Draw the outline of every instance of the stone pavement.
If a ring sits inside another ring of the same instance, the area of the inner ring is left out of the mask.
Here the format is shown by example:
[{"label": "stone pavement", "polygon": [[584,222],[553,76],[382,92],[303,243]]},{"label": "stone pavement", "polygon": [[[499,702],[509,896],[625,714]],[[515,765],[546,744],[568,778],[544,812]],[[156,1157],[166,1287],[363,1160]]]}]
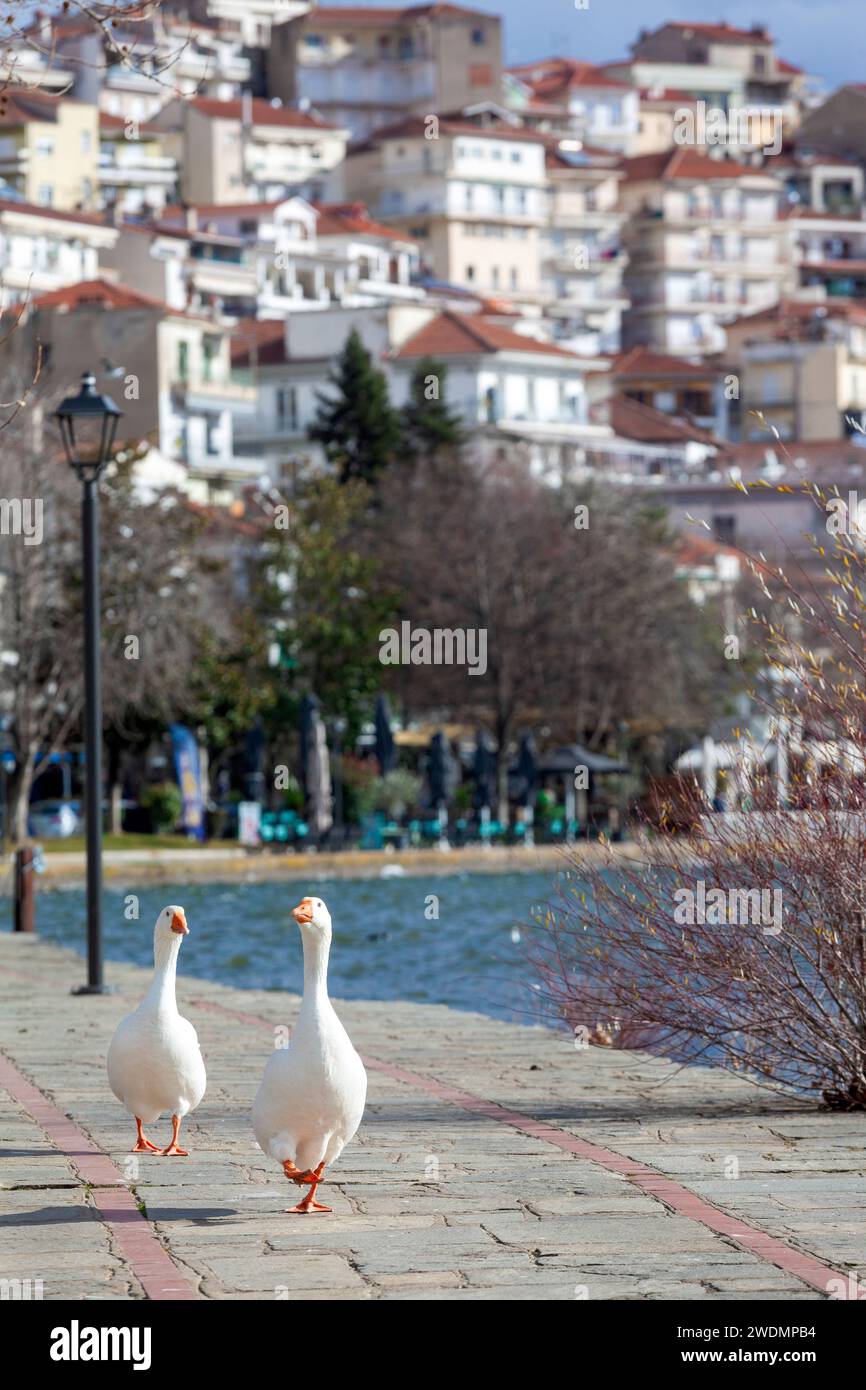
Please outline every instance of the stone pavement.
[{"label": "stone pavement", "polygon": [[[31,937],[0,936],[0,1296],[16,1296],[15,1280],[40,1280],[44,1299],[204,1298],[209,1299],[813,1299],[826,1297],[827,1281],[866,1271],[866,1115],[825,1114],[804,1103],[771,1097],[734,1077],[599,1048],[576,1050],[567,1034],[506,1024],[436,1006],[363,1002],[343,1003],[338,1010],[369,1065],[369,1101],[359,1138],[345,1152],[320,1195],[334,1207],[333,1215],[286,1216],[298,1193],[255,1146],[248,1113],[273,1037],[273,1025],[293,1022],[299,1000],[284,994],[235,990],[181,976],[178,1003],[198,1029],[209,1072],[208,1095],[184,1127],[189,1159],[129,1154],[135,1128],[108,1089],[103,1060],[113,1027],[143,994],[150,972],[110,962],[106,975],[119,992],[100,998],[70,996],[85,974],[81,958]],[[165,1120],[150,1137],[169,1139]]]}]

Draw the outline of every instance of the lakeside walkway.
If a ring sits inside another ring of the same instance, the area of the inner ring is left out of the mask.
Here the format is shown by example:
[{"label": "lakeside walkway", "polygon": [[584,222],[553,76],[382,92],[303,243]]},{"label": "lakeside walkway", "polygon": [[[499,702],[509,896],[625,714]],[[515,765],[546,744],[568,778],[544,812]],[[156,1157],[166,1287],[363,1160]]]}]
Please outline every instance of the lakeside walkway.
[{"label": "lakeside walkway", "polygon": [[[245,849],[232,842],[206,847],[109,850],[103,854],[103,875],[107,885],[185,882],[250,882],[279,879],[312,881],[323,877],[379,878],[384,872],[409,876],[456,874],[466,872],[553,872],[566,866],[566,857],[586,863],[625,857],[646,859],[646,847],[632,841],[606,848],[594,842],[583,841],[571,847],[558,844],[535,846],[467,846],[443,851],[432,847],[403,850],[358,850],[303,852]],[[44,871],[40,876],[40,886],[74,886],[85,883],[86,861],[84,853],[53,848],[44,854]]]},{"label": "lakeside walkway", "polygon": [[[841,1292],[851,1271],[866,1276],[866,1114],[826,1114],[804,1103],[768,1096],[734,1077],[598,1048],[576,1050],[568,1034],[511,1025],[437,1006],[359,1001],[337,1006],[369,1069],[369,1100],[362,1128],[320,1193],[334,1214],[286,1216],[298,1193],[254,1144],[248,1112],[278,1024],[294,1022],[299,1000],[283,993],[235,990],[181,975],[178,1004],[198,1030],[208,1069],[208,1095],[183,1128],[189,1159],[129,1154],[135,1127],[108,1089],[104,1057],[116,1021],[142,997],[151,972],[109,961],[106,973],[117,994],[75,998],[68,991],[84,977],[82,958],[30,936],[0,935],[0,1280],[41,1280],[43,1298],[268,1299],[815,1299]],[[170,1125],[149,1126],[150,1138],[168,1141]]]}]

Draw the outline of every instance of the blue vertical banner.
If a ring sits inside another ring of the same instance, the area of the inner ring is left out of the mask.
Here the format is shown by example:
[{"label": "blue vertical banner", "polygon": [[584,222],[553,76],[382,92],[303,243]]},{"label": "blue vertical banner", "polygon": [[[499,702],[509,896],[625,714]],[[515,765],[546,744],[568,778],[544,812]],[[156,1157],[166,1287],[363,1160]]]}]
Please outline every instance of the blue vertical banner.
[{"label": "blue vertical banner", "polygon": [[186,727],[178,724],[171,724],[170,730],[176,774],[182,797],[182,821],[185,831],[202,841],[205,837],[204,802],[202,785],[199,749],[193,733]]}]

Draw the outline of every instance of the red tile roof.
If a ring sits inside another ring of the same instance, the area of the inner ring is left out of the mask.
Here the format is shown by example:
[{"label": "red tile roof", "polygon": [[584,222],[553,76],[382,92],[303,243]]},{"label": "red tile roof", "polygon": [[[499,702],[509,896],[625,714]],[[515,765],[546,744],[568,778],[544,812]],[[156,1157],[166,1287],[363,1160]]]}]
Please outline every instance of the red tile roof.
[{"label": "red tile roof", "polygon": [[271,201],[206,204],[202,203],[184,205],[174,204],[165,206],[162,211],[162,220],[166,222],[179,221],[185,223],[185,219],[187,208],[200,216],[212,216],[242,214],[266,214],[288,200],[287,197]]},{"label": "red tile roof", "polygon": [[693,149],[674,147],[664,151],[622,159],[619,165],[629,182],[681,179],[696,181],[719,179],[735,179],[743,177],[773,177],[757,166],[744,165],[725,158],[717,159]]},{"label": "red tile roof", "polygon": [[445,309],[405,342],[394,354],[397,359],[423,356],[444,357],[455,355],[475,355],[502,352],[536,353],[576,361],[576,355],[549,343],[540,341],[478,316],[464,315]]},{"label": "red tile roof", "polygon": [[12,199],[0,199],[0,214],[7,212],[17,212],[31,216],[38,216],[56,220],[60,220],[99,226],[109,226],[103,214],[68,211],[22,202]]},{"label": "red tile roof", "polygon": [[712,41],[721,42],[753,43],[760,42],[770,43],[774,42],[765,28],[759,26],[757,31],[733,27],[722,21],[717,23],[689,21],[669,21],[653,32],[657,33],[666,28],[671,28],[686,31],[691,31]]},{"label": "red tile roof", "polygon": [[75,310],[87,305],[99,304],[108,309],[129,309],[146,308],[168,313],[178,313],[159,299],[110,281],[98,279],[83,281],[40,295],[32,301],[32,309],[46,309]]},{"label": "red tile roof", "polygon": [[712,434],[684,419],[664,413],[624,395],[615,395],[608,400],[609,421],[616,435],[645,443],[684,443],[693,441],[718,446],[718,442]]},{"label": "red tile roof", "polygon": [[709,537],[692,531],[680,533],[675,540],[673,548],[676,560],[681,566],[689,568],[701,568],[714,564],[717,557],[730,556],[740,559],[740,554],[737,550],[720,544]]},{"label": "red tile roof", "polygon": [[681,104],[695,104],[697,99],[694,95],[677,88],[657,87],[639,88],[640,99],[642,104],[651,104],[655,103],[664,104],[676,103]]},{"label": "red tile roof", "polygon": [[379,27],[420,18],[474,18],[490,20],[496,17],[488,12],[483,12],[448,3],[430,3],[410,6],[384,7],[357,6],[325,7],[318,8],[305,17],[307,30],[314,32],[321,28],[350,27],[361,24]]},{"label": "red tile roof", "polygon": [[361,237],[372,237],[390,240],[400,240],[412,243],[413,239],[406,234],[370,218],[366,206],[362,201],[352,203],[315,205],[318,216],[317,235],[321,237],[355,235]]},{"label": "red tile roof", "polygon": [[247,319],[238,324],[232,335],[230,346],[231,363],[234,368],[252,367],[254,361],[261,366],[286,363],[285,327],[282,320],[261,320]]},{"label": "red tile roof", "polygon": [[507,70],[532,89],[536,96],[541,98],[564,93],[576,87],[629,89],[629,84],[619,79],[610,78],[595,65],[586,61],[578,61],[566,58],[552,58],[541,62],[518,65]]},{"label": "red tile roof", "polygon": [[676,357],[639,345],[613,357],[610,369],[611,375],[618,378],[631,376],[640,377],[665,377],[669,376],[705,378],[721,374],[722,369],[710,366],[705,362],[691,362],[687,359]]},{"label": "red tile roof", "polygon": [[0,99],[0,126],[13,128],[32,121],[56,123],[58,118],[57,112],[61,101],[59,96],[33,89],[6,88]]},{"label": "red tile roof", "polygon": [[[439,133],[447,135],[469,135],[482,139],[510,140],[538,144],[543,142],[538,133],[504,124],[495,126],[479,126],[468,120],[461,120],[439,115]],[[411,116],[396,123],[374,130],[369,139],[355,146],[352,152],[357,153],[383,139],[424,137],[428,127],[429,116]]]},{"label": "red tile roof", "polygon": [[[334,126],[306,112],[280,106],[273,106],[267,100],[254,98],[250,103],[250,112],[253,125],[265,125],[282,126],[303,129],[336,130]],[[189,107],[209,119],[240,120],[243,114],[243,103],[240,99],[224,101],[203,97],[189,99]]]},{"label": "red tile roof", "polygon": [[763,329],[775,329],[766,336],[785,337],[802,329],[806,324],[828,318],[840,318],[859,325],[866,324],[866,302],[844,298],[840,296],[830,296],[824,301],[807,301],[784,299],[774,305],[750,315],[744,315],[733,321],[729,328],[756,325]]}]

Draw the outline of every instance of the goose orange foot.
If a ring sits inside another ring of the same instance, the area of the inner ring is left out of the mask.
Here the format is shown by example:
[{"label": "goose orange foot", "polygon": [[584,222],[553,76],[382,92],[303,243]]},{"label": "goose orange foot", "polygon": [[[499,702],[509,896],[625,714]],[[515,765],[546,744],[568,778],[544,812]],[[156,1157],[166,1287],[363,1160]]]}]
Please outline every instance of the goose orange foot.
[{"label": "goose orange foot", "polygon": [[178,1137],[181,1121],[179,1116],[173,1114],[172,1119],[173,1128],[172,1137],[169,1145],[161,1151],[163,1156],[188,1156],[188,1151],[178,1146]]},{"label": "goose orange foot", "polygon": [[309,1189],[306,1195],[296,1206],[286,1209],[286,1214],[305,1214],[311,1211],[331,1212],[333,1208],[315,1201],[315,1194],[325,1166],[324,1161],[314,1171],[308,1170],[302,1172],[296,1168],[294,1164],[287,1160],[283,1165],[287,1176],[296,1183],[302,1185],[309,1182]]},{"label": "goose orange foot", "polygon": [[137,1129],[137,1142],[131,1152],[160,1152],[157,1146],[147,1139],[143,1133],[142,1122],[138,1117],[135,1117]]}]

